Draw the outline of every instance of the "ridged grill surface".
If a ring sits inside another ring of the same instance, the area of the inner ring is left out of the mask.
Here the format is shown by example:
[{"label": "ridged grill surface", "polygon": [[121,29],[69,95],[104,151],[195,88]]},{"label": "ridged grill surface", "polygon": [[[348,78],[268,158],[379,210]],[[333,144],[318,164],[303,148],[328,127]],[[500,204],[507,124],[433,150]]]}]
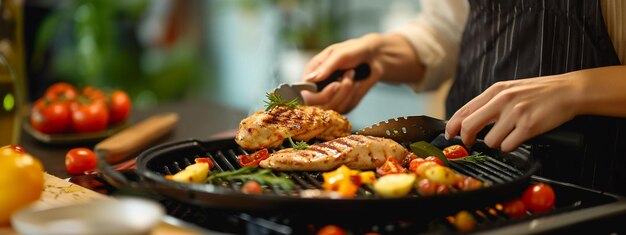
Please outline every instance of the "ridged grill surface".
[{"label": "ridged grill surface", "polygon": [[[495,184],[500,184],[509,182],[523,176],[523,172],[497,159],[488,156],[487,158],[479,163],[460,161],[450,161],[450,168],[461,174],[473,177],[486,183]],[[206,152],[202,155],[195,155],[173,158],[170,163],[163,165],[159,172],[164,175],[177,173],[186,167],[194,163],[194,159],[200,157],[209,157],[215,164],[214,171],[220,172],[239,169],[240,167],[237,161],[237,155],[252,153],[240,148],[232,148]],[[276,176],[288,177],[294,183],[294,187],[291,191],[275,186],[264,186],[264,194],[272,194],[286,196],[299,197],[302,190],[313,189],[321,189],[323,182],[321,172],[306,172],[294,171],[284,172],[276,171],[272,173]],[[366,185],[362,185],[357,193],[357,197],[371,197],[377,195],[371,186]],[[222,186],[231,188],[235,190],[239,190],[244,182],[237,180],[231,180],[224,182]],[[412,196],[419,196],[416,190],[412,190]],[[272,153],[278,150],[271,150]]]}]

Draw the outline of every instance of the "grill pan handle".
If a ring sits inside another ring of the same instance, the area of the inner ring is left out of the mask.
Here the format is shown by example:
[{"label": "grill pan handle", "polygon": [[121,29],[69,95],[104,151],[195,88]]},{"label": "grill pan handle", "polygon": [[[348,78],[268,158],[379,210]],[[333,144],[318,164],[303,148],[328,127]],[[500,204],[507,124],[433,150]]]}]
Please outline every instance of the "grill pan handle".
[{"label": "grill pan handle", "polygon": [[134,125],[102,141],[96,145],[94,150],[98,159],[98,169],[103,172],[103,177],[113,185],[117,187],[144,188],[144,187],[132,183],[120,172],[114,169],[110,164],[127,159],[131,155],[145,149],[152,143],[171,131],[175,127],[178,122],[178,114],[174,113],[166,113],[153,116]]}]

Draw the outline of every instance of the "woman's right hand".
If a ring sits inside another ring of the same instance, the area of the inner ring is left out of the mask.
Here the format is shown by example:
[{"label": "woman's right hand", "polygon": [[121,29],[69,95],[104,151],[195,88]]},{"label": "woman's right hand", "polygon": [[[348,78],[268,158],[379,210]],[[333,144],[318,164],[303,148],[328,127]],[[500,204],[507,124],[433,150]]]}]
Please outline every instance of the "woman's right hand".
[{"label": "woman's right hand", "polygon": [[[305,68],[303,80],[309,82],[318,82],[327,79],[334,71],[341,70],[348,70],[340,80],[332,83],[317,93],[303,91],[302,94],[305,101],[308,105],[317,105],[326,109],[332,109],[341,113],[346,113],[352,110],[359,102],[371,87],[380,79],[382,72],[382,66],[378,52],[383,40],[384,35],[376,34],[369,34],[360,38],[348,40],[343,42],[334,44],[326,48],[311,59]],[[353,81],[354,73],[353,69],[362,63],[368,63],[370,66],[370,76],[366,79],[358,81]]]}]

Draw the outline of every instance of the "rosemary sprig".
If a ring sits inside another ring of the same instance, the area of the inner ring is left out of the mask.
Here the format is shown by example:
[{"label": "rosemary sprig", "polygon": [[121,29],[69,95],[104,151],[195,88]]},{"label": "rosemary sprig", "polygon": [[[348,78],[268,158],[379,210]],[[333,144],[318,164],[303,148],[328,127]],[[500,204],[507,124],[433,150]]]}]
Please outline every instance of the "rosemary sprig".
[{"label": "rosemary sprig", "polygon": [[488,156],[480,152],[474,152],[470,155],[462,158],[453,159],[449,159],[449,160],[457,162],[477,163],[479,163],[488,160]]},{"label": "rosemary sprig", "polygon": [[299,150],[303,150],[308,148],[310,146],[304,141],[302,141],[294,142],[292,138],[290,137],[288,137],[290,143],[293,149]]},{"label": "rosemary sprig", "polygon": [[206,183],[218,183],[223,181],[232,180],[239,180],[244,181],[253,180],[261,184],[280,187],[284,189],[290,191],[293,187],[293,183],[290,179],[285,177],[275,176],[270,169],[263,169],[256,171],[259,168],[256,166],[252,166],[248,167],[244,167],[237,170],[220,172],[220,173],[211,174],[207,179]]},{"label": "rosemary sprig", "polygon": [[266,93],[266,95],[267,101],[265,101],[266,107],[265,112],[269,111],[276,107],[280,106],[284,106],[288,107],[292,109],[297,107],[296,106],[299,104],[296,98],[290,101],[285,101],[282,96],[281,96],[275,92],[270,92],[272,93]]}]

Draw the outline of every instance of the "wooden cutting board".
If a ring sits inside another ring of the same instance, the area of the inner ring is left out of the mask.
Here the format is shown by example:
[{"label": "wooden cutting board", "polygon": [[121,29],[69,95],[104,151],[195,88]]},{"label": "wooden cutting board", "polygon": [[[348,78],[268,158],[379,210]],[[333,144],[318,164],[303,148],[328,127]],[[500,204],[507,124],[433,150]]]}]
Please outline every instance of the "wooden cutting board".
[{"label": "wooden cutting board", "polygon": [[[104,195],[72,183],[49,174],[45,173],[45,183],[44,190],[39,200],[31,206],[41,209],[46,209],[101,200],[115,200],[115,198]],[[173,226],[162,222],[154,228],[150,235],[180,234],[184,235],[189,234],[199,234],[183,228]],[[0,234],[5,235],[18,235],[18,233],[10,227],[5,226],[0,228]]]}]

